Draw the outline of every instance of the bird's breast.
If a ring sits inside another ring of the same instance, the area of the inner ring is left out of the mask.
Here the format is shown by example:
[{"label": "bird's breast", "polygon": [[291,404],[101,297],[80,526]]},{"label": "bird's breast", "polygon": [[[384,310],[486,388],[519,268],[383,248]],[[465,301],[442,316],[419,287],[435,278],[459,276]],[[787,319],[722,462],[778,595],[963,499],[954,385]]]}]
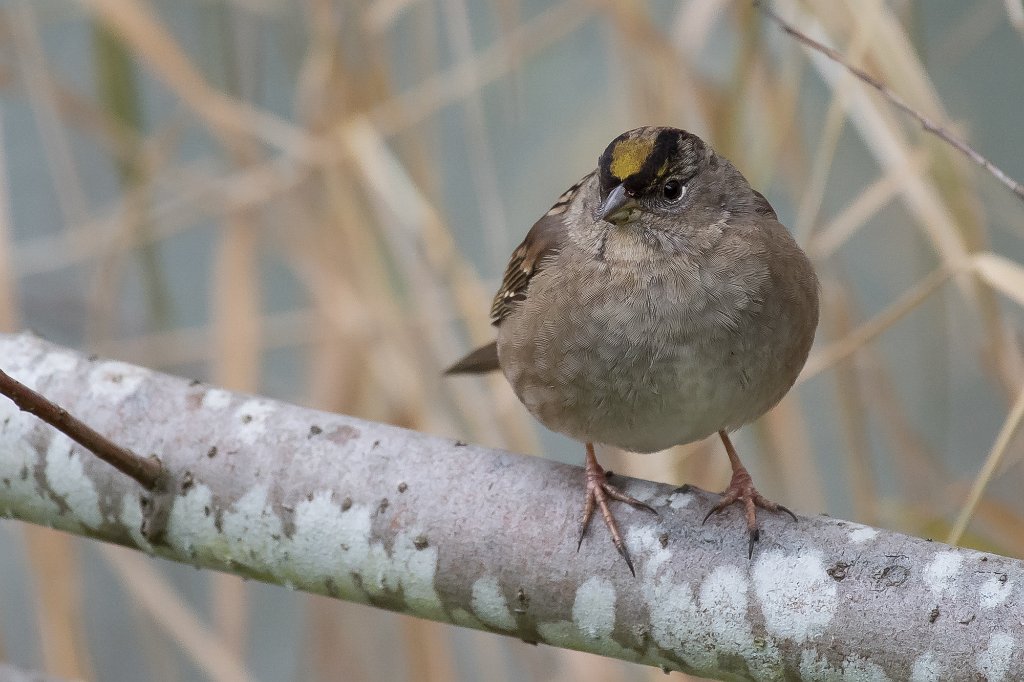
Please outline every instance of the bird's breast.
[{"label": "bird's breast", "polygon": [[735,427],[750,419],[760,397],[745,366],[750,361],[743,340],[732,329],[744,313],[744,302],[715,300],[702,286],[700,272],[690,275],[639,268],[621,270],[596,264],[579,265],[563,265],[556,287],[553,277],[537,277],[526,300],[500,325],[498,347],[503,371],[527,409],[549,428],[581,440],[605,443],[644,453],[703,438],[721,428]]}]

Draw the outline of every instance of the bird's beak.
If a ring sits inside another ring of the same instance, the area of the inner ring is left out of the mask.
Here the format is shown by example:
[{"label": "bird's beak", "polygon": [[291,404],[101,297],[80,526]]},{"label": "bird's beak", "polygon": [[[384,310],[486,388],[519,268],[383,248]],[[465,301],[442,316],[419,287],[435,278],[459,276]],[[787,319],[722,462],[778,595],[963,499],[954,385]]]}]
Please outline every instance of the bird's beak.
[{"label": "bird's beak", "polygon": [[597,210],[597,218],[619,226],[628,220],[633,211],[637,206],[635,199],[628,193],[624,185],[620,184],[613,189]]}]

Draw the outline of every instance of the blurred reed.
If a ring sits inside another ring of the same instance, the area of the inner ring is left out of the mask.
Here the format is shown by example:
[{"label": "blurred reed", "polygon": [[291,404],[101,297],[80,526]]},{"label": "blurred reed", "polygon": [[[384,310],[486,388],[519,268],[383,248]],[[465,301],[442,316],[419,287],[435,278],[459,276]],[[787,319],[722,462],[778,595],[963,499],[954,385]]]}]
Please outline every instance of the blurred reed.
[{"label": "blurred reed", "polygon": [[[11,188],[26,160],[12,157],[10,116],[0,123],[0,323],[5,331],[28,326],[115,357],[372,419],[538,454],[564,442],[538,438],[534,426],[500,377],[444,382],[438,371],[471,345],[490,339],[486,312],[506,255],[561,191],[591,167],[602,146],[620,131],[644,123],[676,124],[704,135],[764,190],[816,262],[823,284],[823,317],[815,349],[795,391],[770,415],[740,435],[768,495],[806,512],[821,511],[1023,557],[1020,438],[1022,369],[1018,339],[1024,288],[1021,206],[955,151],[924,132],[838,66],[792,43],[745,1],[712,0],[682,2],[393,0],[287,3],[276,0],[81,0],[77,3],[17,1],[0,9],[0,100],[28,111],[44,180],[32,189],[53,199],[52,230],[21,217]],[[111,658],[132,647],[141,679],[270,679],[283,669],[298,679],[658,680],[662,672],[458,630],[316,597],[293,596],[294,621],[266,606],[267,593],[227,576],[178,573],[116,548],[85,551],[81,541],[27,526],[18,552],[31,569],[34,621],[0,617],[0,656],[57,675],[110,680]],[[924,43],[917,24],[933,5],[871,0],[779,0],[776,10],[883,81],[915,107],[965,135],[968,126],[951,120],[925,63],[953,67],[999,31],[1024,32],[1019,3],[993,1],[940,23],[945,33]],[[715,488],[725,484],[727,465],[716,443],[700,443],[644,458],[607,454],[615,471]],[[103,608],[139,623],[134,641],[110,642],[88,628]],[[978,429],[960,436],[942,428],[968,385],[978,400]],[[86,599],[81,586],[94,570],[113,577],[122,596]],[[12,627],[30,628],[38,655],[5,649]],[[551,77],[552,64],[599,76],[585,82]],[[89,56],[91,73],[68,67],[68,54]],[[252,645],[265,630],[276,633],[273,653]],[[84,46],[63,45],[66,34],[88,36]]]}]

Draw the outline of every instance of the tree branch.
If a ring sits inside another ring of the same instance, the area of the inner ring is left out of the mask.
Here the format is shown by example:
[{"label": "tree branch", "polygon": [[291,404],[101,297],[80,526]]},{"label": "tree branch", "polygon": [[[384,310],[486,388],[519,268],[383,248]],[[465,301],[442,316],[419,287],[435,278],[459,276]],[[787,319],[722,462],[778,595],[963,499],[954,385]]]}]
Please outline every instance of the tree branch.
[{"label": "tree branch", "polygon": [[850,679],[931,680],[981,676],[994,681],[1024,669],[1020,621],[1024,606],[1024,563],[823,517],[802,518],[799,524],[765,515],[761,542],[748,562],[742,521],[737,514],[722,514],[699,525],[715,495],[626,478],[622,488],[660,511],[657,518],[622,505],[616,511],[638,571],[633,579],[598,523],[577,554],[575,539],[583,481],[581,469],[209,387],[118,362],[93,361],[30,336],[0,336],[0,357],[9,373],[136,452],[158,452],[171,482],[164,533],[147,537],[139,527],[147,513],[136,486],[65,437],[4,401],[0,402],[0,512],[176,560],[431,619],[709,677],[736,679]]}]

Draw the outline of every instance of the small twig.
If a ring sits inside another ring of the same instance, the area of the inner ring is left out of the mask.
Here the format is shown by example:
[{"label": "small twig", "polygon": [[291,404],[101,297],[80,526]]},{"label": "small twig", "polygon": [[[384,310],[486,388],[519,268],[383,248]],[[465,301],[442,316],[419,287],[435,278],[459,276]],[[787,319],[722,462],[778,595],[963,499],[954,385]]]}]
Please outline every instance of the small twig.
[{"label": "small twig", "polygon": [[837,51],[813,39],[799,30],[776,13],[762,0],[753,0],[753,5],[774,21],[787,33],[803,44],[821,53],[845,68],[865,83],[875,89],[899,109],[918,120],[922,127],[946,142],[989,172],[1024,201],[1024,186],[1015,180],[965,142],[959,139],[949,131],[912,107],[885,84],[861,69],[851,64]]},{"label": "small twig", "polygon": [[149,491],[157,490],[163,478],[163,467],[156,456],[141,457],[130,450],[116,444],[37,392],[0,370],[0,394],[7,396],[23,411],[33,415],[57,429],[117,469],[135,480]]}]

